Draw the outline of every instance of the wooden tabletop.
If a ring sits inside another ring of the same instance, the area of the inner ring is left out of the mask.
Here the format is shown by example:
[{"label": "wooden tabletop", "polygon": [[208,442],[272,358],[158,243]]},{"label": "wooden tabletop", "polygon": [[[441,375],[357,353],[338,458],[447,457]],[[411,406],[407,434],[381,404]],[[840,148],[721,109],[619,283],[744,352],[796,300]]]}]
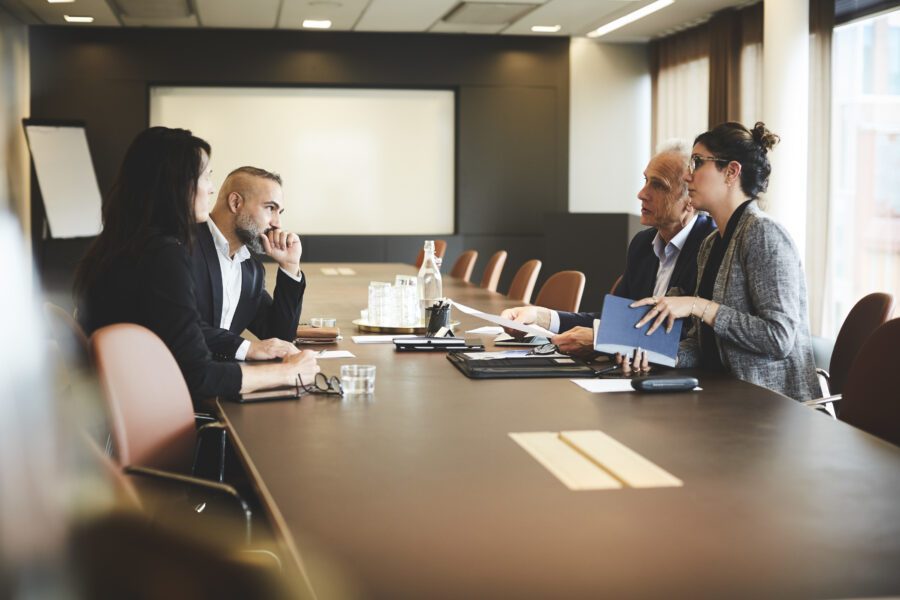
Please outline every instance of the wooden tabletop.
[{"label": "wooden tabletop", "polygon": [[[376,364],[376,394],[369,400],[306,397],[301,400],[250,405],[220,403],[222,414],[276,525],[319,597],[789,597],[818,598],[900,594],[900,449],[764,389],[726,377],[699,374],[703,391],[678,394],[590,394],[566,379],[469,381],[439,353],[396,353],[391,345],[357,345],[349,337],[358,333],[350,323],[367,304],[367,282],[415,272],[411,266],[398,264],[305,264],[307,288],[302,319],[336,316],[345,338],[336,348],[352,351],[357,358],[321,361],[323,372],[338,375],[340,363]],[[508,437],[509,432],[580,430],[600,429],[684,481],[681,488],[575,492],[567,488]],[[498,295],[445,278],[444,295],[493,313],[515,304]],[[462,331],[487,324],[455,313]],[[321,268],[351,268],[356,275],[324,275]]]}]

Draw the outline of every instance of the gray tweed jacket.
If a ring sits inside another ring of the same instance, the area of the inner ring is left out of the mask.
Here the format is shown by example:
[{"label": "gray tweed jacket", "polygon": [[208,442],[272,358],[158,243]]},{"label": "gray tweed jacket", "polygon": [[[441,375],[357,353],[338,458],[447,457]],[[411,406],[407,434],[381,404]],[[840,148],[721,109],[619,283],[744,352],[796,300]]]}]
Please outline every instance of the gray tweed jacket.
[{"label": "gray tweed jacket", "polygon": [[[741,216],[715,281],[712,300],[720,304],[714,327],[719,355],[724,366],[738,378],[768,388],[797,400],[821,397],[821,392],[816,375],[808,323],[807,293],[804,272],[798,252],[787,231],[752,202]],[[685,368],[699,365],[701,354],[699,320],[695,317],[688,335],[681,343],[678,356],[678,365]],[[718,233],[713,232],[703,242],[698,253],[698,288],[715,238]]]}]

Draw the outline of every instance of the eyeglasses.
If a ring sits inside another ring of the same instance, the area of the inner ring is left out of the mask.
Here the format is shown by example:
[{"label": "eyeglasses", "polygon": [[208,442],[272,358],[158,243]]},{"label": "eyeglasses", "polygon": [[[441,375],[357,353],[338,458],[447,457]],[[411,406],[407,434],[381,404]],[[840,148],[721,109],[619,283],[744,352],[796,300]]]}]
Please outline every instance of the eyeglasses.
[{"label": "eyeglasses", "polygon": [[692,174],[701,167],[704,162],[708,161],[724,163],[730,162],[730,160],[711,156],[704,156],[696,154],[692,154],[688,166],[688,170],[690,174]]},{"label": "eyeglasses", "polygon": [[318,394],[343,396],[344,393],[340,379],[335,376],[328,377],[319,371],[309,384],[305,384],[299,374],[297,376],[297,388],[299,396],[301,389],[304,393],[311,394]]},{"label": "eyeglasses", "polygon": [[557,346],[551,343],[547,343],[549,344],[545,344],[533,347],[528,354],[534,356],[543,356],[556,354],[560,351]]}]

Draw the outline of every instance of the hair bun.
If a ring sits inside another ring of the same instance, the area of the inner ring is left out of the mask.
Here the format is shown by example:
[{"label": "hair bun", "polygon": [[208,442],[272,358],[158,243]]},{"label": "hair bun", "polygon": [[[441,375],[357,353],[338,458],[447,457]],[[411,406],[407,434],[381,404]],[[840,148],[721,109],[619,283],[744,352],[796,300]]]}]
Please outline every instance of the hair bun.
[{"label": "hair bun", "polygon": [[767,129],[764,123],[759,120],[751,131],[752,139],[766,152],[771,149],[780,141],[780,137],[776,134]]}]

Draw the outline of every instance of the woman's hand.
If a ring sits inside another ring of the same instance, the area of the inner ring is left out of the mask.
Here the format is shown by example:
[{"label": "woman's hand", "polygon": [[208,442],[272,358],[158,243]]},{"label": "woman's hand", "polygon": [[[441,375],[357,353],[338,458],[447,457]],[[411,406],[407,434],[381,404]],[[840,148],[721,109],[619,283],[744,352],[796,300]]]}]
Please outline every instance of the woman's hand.
[{"label": "woman's hand", "polygon": [[[634,328],[638,328],[655,319],[645,335],[651,335],[663,322],[667,322],[666,333],[671,332],[676,319],[690,317],[699,298],[688,296],[666,296],[664,297],[650,297],[634,302],[629,306],[634,307],[653,305],[652,309],[636,324]],[[710,301],[701,300],[705,303]]]},{"label": "woman's hand", "polygon": [[636,347],[632,355],[622,355],[618,353],[615,356],[616,364],[620,366],[622,370],[622,374],[627,377],[633,374],[639,375],[648,373],[651,369],[649,363],[646,351]]}]

